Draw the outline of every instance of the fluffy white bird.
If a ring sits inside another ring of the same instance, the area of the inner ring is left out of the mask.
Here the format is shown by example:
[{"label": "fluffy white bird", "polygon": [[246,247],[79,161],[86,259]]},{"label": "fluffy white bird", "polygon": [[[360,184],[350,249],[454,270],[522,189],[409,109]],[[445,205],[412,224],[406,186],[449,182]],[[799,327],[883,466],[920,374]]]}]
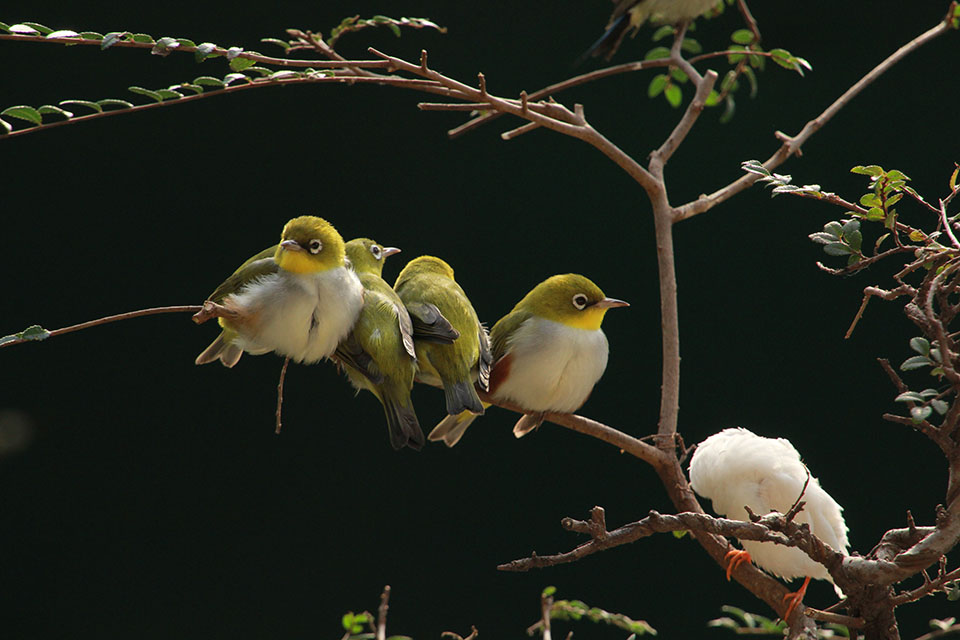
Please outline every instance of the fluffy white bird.
[{"label": "fluffy white bird", "polygon": [[[786,513],[800,497],[809,475],[809,482],[801,499],[806,503],[793,521],[808,524],[812,533],[835,550],[844,552],[848,550],[847,528],[842,515],[842,508],[820,485],[819,481],[809,473],[798,452],[788,440],[761,437],[743,428],[729,428],[711,436],[698,445],[689,465],[690,485],[699,494],[711,500],[715,511],[727,518],[749,522],[746,505],[758,516],[774,512]],[[741,541],[746,552],[731,552],[728,556],[728,580],[731,571],[742,562],[752,559],[761,569],[788,580],[804,576],[805,580],[800,590],[784,598],[791,603],[784,617],[788,617],[802,599],[811,578],[833,581],[825,567],[814,561],[799,549],[769,542]]]}]

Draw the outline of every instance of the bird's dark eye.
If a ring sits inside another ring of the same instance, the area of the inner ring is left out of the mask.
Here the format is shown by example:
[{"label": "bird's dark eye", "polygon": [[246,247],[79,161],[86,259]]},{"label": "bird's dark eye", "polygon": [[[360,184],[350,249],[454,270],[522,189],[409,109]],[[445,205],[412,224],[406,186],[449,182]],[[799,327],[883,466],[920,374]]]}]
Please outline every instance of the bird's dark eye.
[{"label": "bird's dark eye", "polygon": [[323,244],[321,240],[317,239],[314,239],[309,242],[308,247],[310,253],[315,254],[319,253],[323,249]]},{"label": "bird's dark eye", "polygon": [[575,294],[572,299],[572,303],[575,308],[579,310],[583,310],[587,306],[588,302],[587,296],[583,294]]},{"label": "bird's dark eye", "polygon": [[380,260],[382,256],[382,248],[378,245],[370,245],[370,251],[373,256],[376,260]]}]

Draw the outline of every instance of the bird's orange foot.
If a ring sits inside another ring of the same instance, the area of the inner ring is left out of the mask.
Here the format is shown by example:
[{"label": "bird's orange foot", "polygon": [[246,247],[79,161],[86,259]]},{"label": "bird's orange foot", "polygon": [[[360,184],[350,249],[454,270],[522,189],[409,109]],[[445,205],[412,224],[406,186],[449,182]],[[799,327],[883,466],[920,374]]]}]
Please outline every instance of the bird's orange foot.
[{"label": "bird's orange foot", "polygon": [[788,620],[795,608],[800,605],[805,594],[811,578],[808,575],[805,579],[803,584],[799,590],[795,592],[787,593],[783,598],[784,603],[790,603],[783,617],[784,620]]},{"label": "bird's orange foot", "polygon": [[725,554],[725,561],[727,564],[726,573],[726,577],[728,581],[731,579],[732,572],[738,567],[745,562],[750,563],[752,559],[748,551],[734,549]]}]

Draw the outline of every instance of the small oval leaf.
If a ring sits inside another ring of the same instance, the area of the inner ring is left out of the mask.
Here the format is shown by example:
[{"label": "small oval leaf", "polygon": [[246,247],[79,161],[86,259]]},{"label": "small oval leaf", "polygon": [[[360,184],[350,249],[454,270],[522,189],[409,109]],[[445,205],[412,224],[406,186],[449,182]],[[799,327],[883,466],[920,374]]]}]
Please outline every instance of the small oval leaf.
[{"label": "small oval leaf", "polygon": [[42,117],[38,110],[30,106],[24,105],[9,107],[0,112],[0,116],[7,116],[30,122],[37,125],[42,124]]}]

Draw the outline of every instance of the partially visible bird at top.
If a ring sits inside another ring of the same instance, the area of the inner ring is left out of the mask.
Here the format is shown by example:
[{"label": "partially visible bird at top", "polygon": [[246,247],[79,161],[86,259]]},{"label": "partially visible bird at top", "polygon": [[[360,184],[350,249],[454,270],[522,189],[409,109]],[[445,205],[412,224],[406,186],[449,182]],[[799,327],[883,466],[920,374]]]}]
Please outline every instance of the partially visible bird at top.
[{"label": "partially visible bird at top", "polygon": [[[745,506],[760,516],[773,512],[787,513],[799,499],[805,503],[794,522],[808,524],[812,533],[836,551],[847,553],[849,544],[841,506],[822,488],[818,480],[810,474],[793,445],[786,439],[761,437],[744,428],[728,428],[709,437],[698,445],[690,461],[689,470],[691,486],[699,494],[711,500],[714,511],[730,519],[750,521]],[[732,551],[727,554],[727,579],[738,565],[751,560],[764,570],[787,580],[803,577],[804,582],[799,591],[785,595],[784,601],[790,603],[784,618],[788,618],[802,600],[811,578],[833,581],[826,568],[813,560],[799,549],[774,543],[742,540],[745,551]]]},{"label": "partially visible bird at top", "polygon": [[400,252],[399,248],[385,247],[368,238],[357,238],[346,243],[346,254],[364,289],[364,304],[351,333],[339,344],[334,356],[342,364],[350,381],[358,390],[365,389],[374,394],[383,406],[391,445],[398,450],[405,446],[420,450],[425,441],[410,395],[417,369],[412,322],[400,298],[381,275],[385,258]]},{"label": "partially visible bird at top", "polygon": [[329,221],[313,216],[300,216],[289,221],[284,227],[279,244],[256,255],[245,262],[209,296],[203,313],[217,316],[223,331],[196,359],[196,364],[205,364],[219,359],[226,367],[234,367],[244,351],[254,356],[272,352],[309,365],[329,356],[354,325],[363,303],[363,288],[355,272],[346,266],[344,240]]},{"label": "partially visible bird at top", "polygon": [[611,0],[616,4],[609,19],[604,33],[581,57],[577,62],[581,62],[588,57],[603,57],[608,62],[617,51],[628,32],[634,36],[647,19],[657,23],[674,24],[694,19],[716,6],[719,0]]},{"label": "partially visible bird at top", "polygon": [[[514,428],[514,435],[519,438],[540,425],[546,412],[566,413],[575,411],[584,404],[604,371],[608,360],[608,342],[601,326],[606,311],[611,308],[629,306],[625,301],[606,297],[602,290],[586,277],[576,274],[563,274],[550,277],[536,286],[506,315],[495,324],[490,335],[493,348],[493,366],[490,377],[489,394],[493,399],[512,402],[526,411]],[[465,412],[445,417],[430,433],[429,440],[441,440],[451,447],[458,442],[476,416]]]},{"label": "partially visible bird at top", "polygon": [[484,408],[474,387],[475,382],[485,391],[488,386],[491,359],[488,335],[481,323],[471,302],[454,278],[454,271],[444,260],[431,256],[420,256],[410,261],[399,274],[394,287],[409,312],[413,325],[418,366],[417,381],[444,389],[446,407],[448,414],[457,414],[463,411],[481,414]]}]

